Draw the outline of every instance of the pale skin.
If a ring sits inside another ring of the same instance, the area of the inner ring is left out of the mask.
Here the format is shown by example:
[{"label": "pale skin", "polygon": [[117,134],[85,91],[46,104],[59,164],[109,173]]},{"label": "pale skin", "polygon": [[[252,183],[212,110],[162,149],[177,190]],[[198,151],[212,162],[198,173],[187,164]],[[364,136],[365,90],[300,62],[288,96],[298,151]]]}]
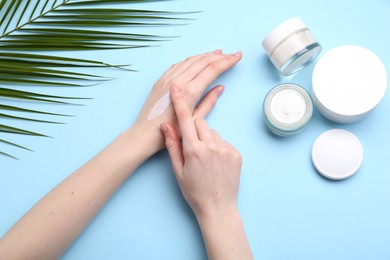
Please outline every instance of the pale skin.
[{"label": "pale skin", "polygon": [[[195,105],[204,91],[218,76],[238,63],[242,56],[240,52],[233,54],[224,54],[219,50],[191,57],[171,67],[154,85],[135,123],[123,132],[110,144],[93,158],[58,185],[33,206],[0,240],[0,259],[59,259],[73,242],[87,226],[102,207],[140,165],[167,144],[173,165],[174,171],[185,198],[194,211],[201,228],[208,254],[210,259],[248,259],[252,258],[240,216],[237,210],[237,198],[241,161],[234,148],[229,145],[216,154],[220,154],[207,161],[208,149],[198,150],[197,154],[202,154],[202,162],[211,166],[200,165],[195,153],[187,153],[187,139],[194,136],[194,132],[186,133],[189,122],[188,115],[193,121],[193,125],[201,125],[203,130],[196,130],[205,133],[207,126],[203,119],[210,111],[223,91],[224,86],[217,86],[209,91],[196,108]],[[148,114],[157,100],[169,90],[172,85],[176,91],[171,91],[172,104],[157,118],[151,121],[147,120]],[[183,147],[179,146],[179,133],[183,134]],[[235,159],[235,166],[231,165],[232,153]],[[222,140],[215,141],[219,148]],[[217,164],[223,167],[218,170]],[[213,178],[206,176],[215,174]],[[195,173],[200,177],[195,179]],[[198,179],[197,183],[192,181]],[[231,153],[226,153],[230,149]]]},{"label": "pale skin", "polygon": [[240,153],[230,144],[222,139],[216,131],[209,129],[207,124],[203,118],[194,119],[190,108],[185,101],[185,97],[179,86],[172,85],[171,96],[179,123],[179,128],[182,135],[181,143],[177,131],[167,123],[161,125],[166,141],[166,145],[171,159],[174,172],[183,194],[196,216],[202,232],[208,254],[209,259],[253,259],[237,206],[237,200],[242,159]]}]

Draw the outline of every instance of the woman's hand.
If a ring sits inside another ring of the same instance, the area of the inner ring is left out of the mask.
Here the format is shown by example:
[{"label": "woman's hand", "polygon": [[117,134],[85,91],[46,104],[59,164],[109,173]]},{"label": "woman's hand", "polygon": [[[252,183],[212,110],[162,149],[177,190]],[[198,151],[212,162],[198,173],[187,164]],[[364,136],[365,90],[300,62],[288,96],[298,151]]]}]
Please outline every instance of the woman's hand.
[{"label": "woman's hand", "polygon": [[216,131],[210,130],[204,118],[194,119],[183,92],[179,90],[179,86],[173,85],[171,94],[179,125],[179,128],[182,134],[182,143],[180,142],[178,134],[172,126],[166,123],[162,124],[161,127],[166,139],[166,146],[170,155],[174,172],[185,198],[195,213],[197,217],[201,217],[218,214],[228,214],[237,209],[237,200],[241,166],[242,162],[240,153],[230,144],[222,139]]},{"label": "woman's hand", "polygon": [[217,86],[210,90],[196,108],[195,107],[205,89],[221,74],[232,67],[239,62],[242,56],[241,51],[234,54],[222,54],[222,51],[218,50],[213,52],[198,55],[190,57],[183,61],[174,65],[167,71],[163,75],[155,84],[152,89],[133,127],[146,134],[145,138],[152,140],[148,143],[152,154],[164,148],[164,138],[160,130],[160,123],[167,122],[177,130],[177,121],[172,104],[167,107],[162,114],[151,120],[150,119],[150,112],[158,101],[165,95],[169,94],[170,86],[173,84],[180,86],[185,101],[192,114],[196,117],[205,117],[210,111],[215,104],[218,97],[224,90],[224,86]]},{"label": "woman's hand", "polygon": [[244,260],[253,258],[237,206],[237,200],[242,159],[238,151],[230,144],[223,140],[214,130],[210,130],[203,118],[194,119],[191,108],[188,104],[185,94],[178,85],[172,84],[171,96],[182,136],[182,144],[176,130],[170,124],[164,123],[160,127],[165,136],[166,144],[172,163],[173,169],[182,192],[185,198],[195,213],[201,228],[208,254],[209,259],[221,259],[225,260],[234,259]]}]

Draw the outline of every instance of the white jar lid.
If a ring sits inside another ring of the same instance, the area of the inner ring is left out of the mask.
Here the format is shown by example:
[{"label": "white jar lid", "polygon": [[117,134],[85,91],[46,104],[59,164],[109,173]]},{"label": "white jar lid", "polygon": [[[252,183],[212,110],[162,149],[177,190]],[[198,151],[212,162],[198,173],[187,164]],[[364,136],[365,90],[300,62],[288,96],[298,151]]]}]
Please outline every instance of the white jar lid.
[{"label": "white jar lid", "polygon": [[384,65],[376,55],[370,51],[362,47],[350,45],[335,48],[323,55],[317,63],[314,70],[312,80],[313,99],[321,113],[330,120],[340,123],[351,123],[362,119],[379,104],[385,93],[387,86],[387,77]]},{"label": "white jar lid", "polygon": [[262,42],[262,45],[268,56],[274,65],[283,76],[287,76],[292,74],[304,67],[307,63],[313,59],[321,52],[322,48],[321,46],[304,23],[299,17],[294,17],[284,22],[271,31]]},{"label": "white jar lid", "polygon": [[312,162],[317,171],[322,175],[327,178],[335,180],[341,180],[349,177],[356,173],[360,167],[363,160],[363,148],[361,143],[355,135],[348,131],[340,129],[333,129],[325,132],[318,137],[314,143],[312,149]]},{"label": "white jar lid", "polygon": [[270,32],[263,41],[262,44],[263,48],[265,49],[268,54],[272,54],[275,50],[275,49],[284,39],[297,31],[304,29],[308,29],[307,28],[303,21],[298,17],[294,17],[294,18],[289,19],[279,25]]}]

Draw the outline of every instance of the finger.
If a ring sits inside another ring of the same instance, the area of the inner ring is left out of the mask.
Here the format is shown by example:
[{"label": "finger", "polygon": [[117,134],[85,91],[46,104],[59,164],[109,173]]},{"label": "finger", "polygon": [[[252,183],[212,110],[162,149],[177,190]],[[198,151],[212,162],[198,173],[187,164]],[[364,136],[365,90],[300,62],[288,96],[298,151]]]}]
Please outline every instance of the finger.
[{"label": "finger", "polygon": [[220,50],[215,50],[215,51],[204,53],[189,57],[183,61],[180,62],[171,66],[171,67],[166,73],[165,72],[161,78],[165,78],[163,79],[170,77],[170,78],[174,78],[180,75],[194,62],[198,59],[202,57],[202,56],[206,56],[211,54],[218,55],[222,53],[222,51]]},{"label": "finger", "polygon": [[161,125],[161,129],[164,135],[165,139],[165,144],[169,154],[172,163],[172,167],[176,176],[177,177],[181,175],[183,168],[184,163],[184,159],[182,150],[182,146],[176,130],[168,124],[164,123],[162,124]]},{"label": "finger", "polygon": [[198,139],[192,115],[192,109],[189,108],[186,102],[183,94],[177,85],[173,84],[171,88],[171,98],[174,108],[178,121],[179,127],[182,137],[183,142],[190,144]]},{"label": "finger", "polygon": [[216,58],[221,56],[222,52],[223,51],[219,49],[214,51],[201,54],[190,57],[181,62],[176,70],[170,76],[173,78],[177,77],[181,75],[186,72],[188,68],[192,66],[197,61],[206,57],[212,57]]},{"label": "finger", "polygon": [[181,74],[177,76],[177,80],[181,81],[182,82],[189,82],[199,75],[201,72],[211,64],[216,62],[222,60],[229,58],[230,55],[226,55],[218,54],[211,53],[213,54],[203,55],[199,57],[190,64]]},{"label": "finger", "polygon": [[241,52],[237,52],[237,53],[229,55],[224,55],[225,59],[218,60],[208,65],[203,71],[199,73],[197,77],[192,80],[191,83],[195,86],[207,86],[209,85],[221,74],[232,67],[240,61],[242,57],[242,53]]},{"label": "finger", "polygon": [[195,120],[196,119],[201,117],[205,117],[208,115],[215,105],[219,96],[223,93],[224,89],[224,86],[220,85],[218,85],[209,91],[202,100],[196,108],[195,108],[193,116]]},{"label": "finger", "polygon": [[210,130],[204,118],[199,118],[195,120],[195,125],[197,132],[199,140],[206,142],[213,142],[213,138],[211,135]]}]

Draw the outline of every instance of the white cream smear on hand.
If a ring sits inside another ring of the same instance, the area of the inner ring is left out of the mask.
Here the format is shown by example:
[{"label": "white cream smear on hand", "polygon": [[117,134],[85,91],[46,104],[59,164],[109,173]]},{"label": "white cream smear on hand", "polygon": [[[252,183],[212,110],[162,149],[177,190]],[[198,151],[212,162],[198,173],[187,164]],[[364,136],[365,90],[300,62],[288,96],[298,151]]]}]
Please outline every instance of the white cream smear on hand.
[{"label": "white cream smear on hand", "polygon": [[170,93],[169,91],[161,97],[155,104],[151,110],[148,116],[148,120],[150,121],[153,120],[162,114],[171,103]]},{"label": "white cream smear on hand", "polygon": [[275,119],[282,123],[289,124],[294,123],[300,120],[304,115],[306,111],[306,103],[305,99],[301,94],[289,89],[285,89],[278,92],[274,95],[270,103],[270,108],[271,112]]}]

